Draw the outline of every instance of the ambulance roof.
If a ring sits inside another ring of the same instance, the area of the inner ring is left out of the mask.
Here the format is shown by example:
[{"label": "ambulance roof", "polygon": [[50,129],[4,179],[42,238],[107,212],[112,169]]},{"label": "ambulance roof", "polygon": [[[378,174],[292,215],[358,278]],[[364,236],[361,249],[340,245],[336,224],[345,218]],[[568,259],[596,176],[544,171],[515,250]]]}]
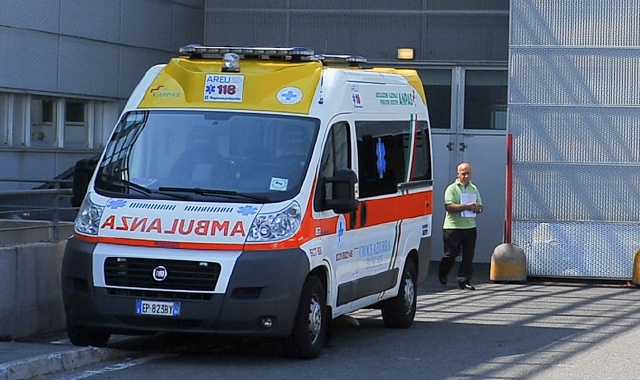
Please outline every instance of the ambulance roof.
[{"label": "ambulance roof", "polygon": [[365,72],[380,74],[398,74],[406,79],[425,100],[424,91],[416,72],[412,70],[382,69],[361,69],[360,64],[367,62],[363,57],[350,55],[338,55],[316,54],[313,50],[302,47],[285,48],[235,47],[216,47],[196,45],[189,45],[180,49],[181,56],[173,59],[163,67],[151,69],[132,96],[140,97],[138,108],[198,108],[243,110],[308,114],[317,88],[321,80],[323,71],[329,68],[339,68],[366,76]]}]

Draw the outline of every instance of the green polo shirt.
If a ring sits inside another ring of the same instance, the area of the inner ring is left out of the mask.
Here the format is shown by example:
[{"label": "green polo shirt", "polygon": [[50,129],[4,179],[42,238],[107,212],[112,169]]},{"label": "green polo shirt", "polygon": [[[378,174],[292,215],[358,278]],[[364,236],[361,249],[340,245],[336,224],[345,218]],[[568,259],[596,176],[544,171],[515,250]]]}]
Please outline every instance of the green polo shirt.
[{"label": "green polo shirt", "polygon": [[[461,194],[464,193],[476,194],[476,203],[483,205],[479,191],[475,185],[471,182],[464,188],[457,178],[456,181],[447,187],[444,194],[444,204],[460,204]],[[443,228],[446,229],[470,229],[476,227],[475,218],[473,217],[462,217],[460,213],[454,213],[446,211]]]}]

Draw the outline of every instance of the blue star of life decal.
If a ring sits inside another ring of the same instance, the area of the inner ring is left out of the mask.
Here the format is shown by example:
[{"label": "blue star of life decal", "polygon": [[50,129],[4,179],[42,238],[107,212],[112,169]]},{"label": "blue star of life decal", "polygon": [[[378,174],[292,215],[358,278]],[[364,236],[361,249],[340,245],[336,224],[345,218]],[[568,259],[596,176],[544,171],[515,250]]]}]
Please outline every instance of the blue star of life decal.
[{"label": "blue star of life decal", "polygon": [[384,144],[382,142],[381,138],[378,138],[376,149],[377,163],[376,161],[379,177],[381,179],[382,179],[386,170],[386,162],[385,158],[386,152]]},{"label": "blue star of life decal", "polygon": [[242,216],[246,216],[255,214],[257,212],[258,208],[253,206],[247,205],[248,206],[243,206],[238,209],[238,213],[242,215]]},{"label": "blue star of life decal", "polygon": [[116,209],[126,206],[127,202],[126,200],[111,200],[105,205],[108,207],[115,210]]},{"label": "blue star of life decal", "polygon": [[342,239],[344,234],[345,234],[346,228],[346,221],[344,215],[340,214],[338,218],[337,226],[336,227],[338,239],[338,243],[342,243]]}]

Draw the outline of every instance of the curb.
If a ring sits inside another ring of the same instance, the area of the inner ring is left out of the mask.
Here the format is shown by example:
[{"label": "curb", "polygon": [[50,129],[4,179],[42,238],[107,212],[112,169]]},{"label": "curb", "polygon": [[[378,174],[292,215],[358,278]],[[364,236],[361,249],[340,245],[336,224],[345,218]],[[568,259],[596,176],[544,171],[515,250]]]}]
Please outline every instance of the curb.
[{"label": "curb", "polygon": [[0,380],[24,380],[32,378],[36,376],[43,376],[63,371],[70,370],[104,361],[117,359],[131,354],[128,352],[115,349],[91,347],[83,347],[65,351],[35,356],[27,359],[22,359],[0,364]]}]

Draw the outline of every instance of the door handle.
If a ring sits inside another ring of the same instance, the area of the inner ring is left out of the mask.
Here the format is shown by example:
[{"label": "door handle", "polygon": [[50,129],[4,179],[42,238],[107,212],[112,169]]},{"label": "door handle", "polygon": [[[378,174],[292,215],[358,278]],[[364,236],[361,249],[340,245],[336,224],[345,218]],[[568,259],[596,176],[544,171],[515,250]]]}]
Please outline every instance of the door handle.
[{"label": "door handle", "polygon": [[463,151],[467,148],[467,145],[464,143],[459,143],[460,149],[458,150]]},{"label": "door handle", "polygon": [[454,144],[451,142],[449,142],[446,146],[448,150],[448,151],[452,151],[453,149]]},{"label": "door handle", "polygon": [[348,215],[350,215],[349,222],[349,229],[351,229],[351,230],[356,228],[357,214],[357,210],[352,212]]}]

